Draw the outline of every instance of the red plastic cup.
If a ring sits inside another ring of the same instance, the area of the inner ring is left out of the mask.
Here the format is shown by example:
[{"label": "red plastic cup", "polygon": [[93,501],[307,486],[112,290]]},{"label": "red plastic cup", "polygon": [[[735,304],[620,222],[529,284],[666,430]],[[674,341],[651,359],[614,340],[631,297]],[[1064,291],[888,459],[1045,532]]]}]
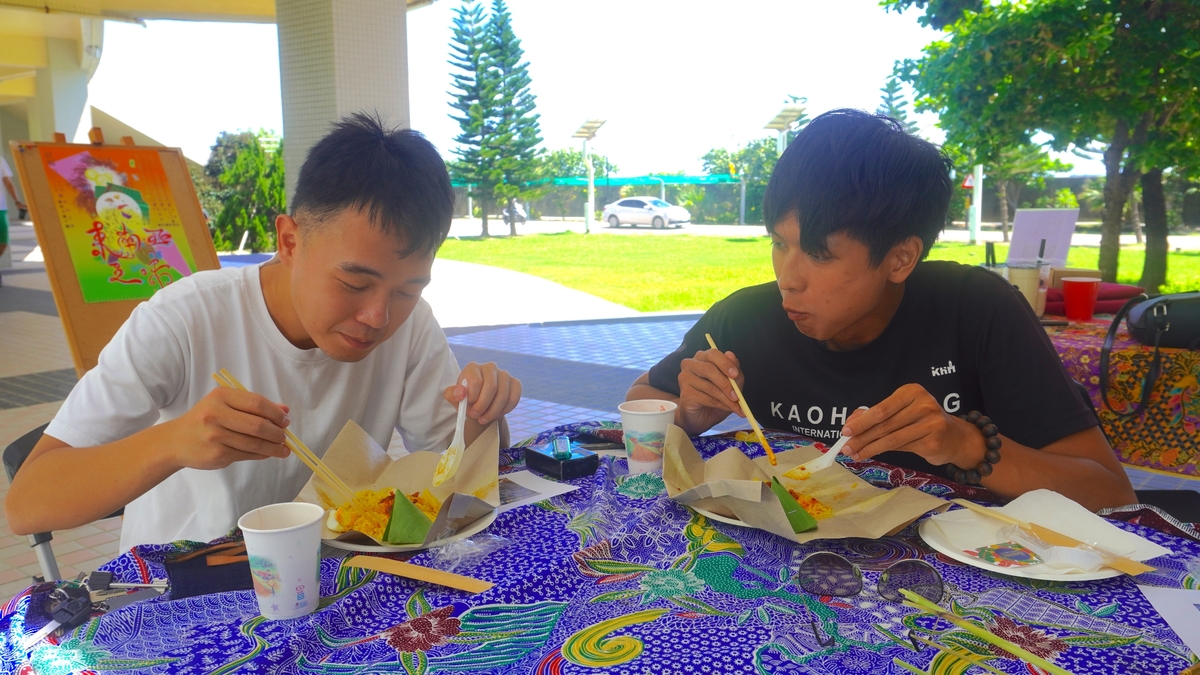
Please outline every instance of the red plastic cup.
[{"label": "red plastic cup", "polygon": [[1100,280],[1095,278],[1071,277],[1062,279],[1066,315],[1068,320],[1077,322],[1090,321],[1093,317],[1096,302],[1100,287]]}]

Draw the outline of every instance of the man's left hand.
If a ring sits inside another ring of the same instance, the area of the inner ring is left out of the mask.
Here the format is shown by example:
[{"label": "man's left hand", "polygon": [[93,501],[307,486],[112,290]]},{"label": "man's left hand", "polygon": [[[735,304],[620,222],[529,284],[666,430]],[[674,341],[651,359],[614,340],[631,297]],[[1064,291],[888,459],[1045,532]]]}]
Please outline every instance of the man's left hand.
[{"label": "man's left hand", "polygon": [[982,438],[973,425],[945,412],[934,397],[918,384],[908,384],[899,388],[889,397],[867,410],[857,410],[847,421],[842,433],[851,437],[842,451],[856,461],[872,457],[886,451],[899,450],[915,453],[935,465],[953,463],[959,466],[973,467],[982,460],[984,449]]},{"label": "man's left hand", "polygon": [[520,400],[522,389],[520,381],[493,363],[478,364],[471,362],[463,368],[458,378],[459,384],[447,388],[444,393],[445,400],[456,406],[465,397],[469,404],[467,412],[468,417],[484,427],[516,408]]}]

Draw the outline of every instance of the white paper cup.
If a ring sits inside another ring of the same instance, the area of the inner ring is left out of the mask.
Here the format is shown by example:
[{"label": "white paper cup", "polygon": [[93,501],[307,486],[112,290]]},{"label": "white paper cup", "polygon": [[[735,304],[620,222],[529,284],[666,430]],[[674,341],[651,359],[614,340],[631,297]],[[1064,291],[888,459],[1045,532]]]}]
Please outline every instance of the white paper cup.
[{"label": "white paper cup", "polygon": [[248,512],[239,519],[238,526],[243,532],[256,595],[261,615],[269,619],[288,619],[310,614],[319,606],[319,562],[321,523],[325,516],[324,510],[317,505],[299,502],[291,502],[270,505]]},{"label": "white paper cup", "polygon": [[631,474],[661,471],[663,463],[662,455],[667,428],[673,422],[677,404],[670,401],[649,399],[624,402],[619,407],[622,419],[624,443],[626,447],[629,470]]}]

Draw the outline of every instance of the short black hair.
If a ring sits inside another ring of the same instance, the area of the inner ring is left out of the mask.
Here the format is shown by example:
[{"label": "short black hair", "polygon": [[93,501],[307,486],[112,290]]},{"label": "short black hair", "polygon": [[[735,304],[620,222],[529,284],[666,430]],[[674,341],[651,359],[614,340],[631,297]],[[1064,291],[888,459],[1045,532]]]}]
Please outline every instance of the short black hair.
[{"label": "short black hair", "polygon": [[298,177],[290,211],[293,218],[316,221],[312,225],[319,225],[329,217],[347,208],[365,211],[372,223],[386,232],[403,238],[405,245],[402,254],[433,255],[449,233],[455,199],[445,164],[434,146],[417,130],[388,128],[378,116],[359,112],[340,119],[330,132],[310,149]]},{"label": "short black hair", "polygon": [[950,176],[952,162],[938,146],[905,132],[895,119],[854,109],[836,109],[816,117],[796,136],[777,163],[764,193],[764,212],[767,229],[772,233],[776,224],[793,213],[800,223],[800,248],[810,254],[827,254],[826,237],[840,231],[868,247],[872,265],[879,265],[892,247],[914,235],[924,243],[923,257],[928,254],[944,224],[953,187]]}]

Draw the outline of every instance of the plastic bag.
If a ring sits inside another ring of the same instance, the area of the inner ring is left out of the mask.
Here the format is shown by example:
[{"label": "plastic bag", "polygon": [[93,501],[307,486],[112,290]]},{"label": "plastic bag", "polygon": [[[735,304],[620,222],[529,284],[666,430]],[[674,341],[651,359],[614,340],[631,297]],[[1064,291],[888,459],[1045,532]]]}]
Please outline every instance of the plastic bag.
[{"label": "plastic bag", "polygon": [[1087,572],[1096,571],[1105,565],[1105,553],[1091,546],[1073,547],[1052,546],[1033,533],[1015,525],[1011,525],[1001,530],[1000,537],[1019,543],[1035,552],[1046,566],[1066,572],[1072,571]]},{"label": "plastic bag", "polygon": [[510,545],[512,541],[506,538],[487,533],[480,533],[471,537],[456,540],[435,548],[429,549],[429,566],[448,572],[455,572],[461,568],[465,569],[473,566],[485,557]]}]

